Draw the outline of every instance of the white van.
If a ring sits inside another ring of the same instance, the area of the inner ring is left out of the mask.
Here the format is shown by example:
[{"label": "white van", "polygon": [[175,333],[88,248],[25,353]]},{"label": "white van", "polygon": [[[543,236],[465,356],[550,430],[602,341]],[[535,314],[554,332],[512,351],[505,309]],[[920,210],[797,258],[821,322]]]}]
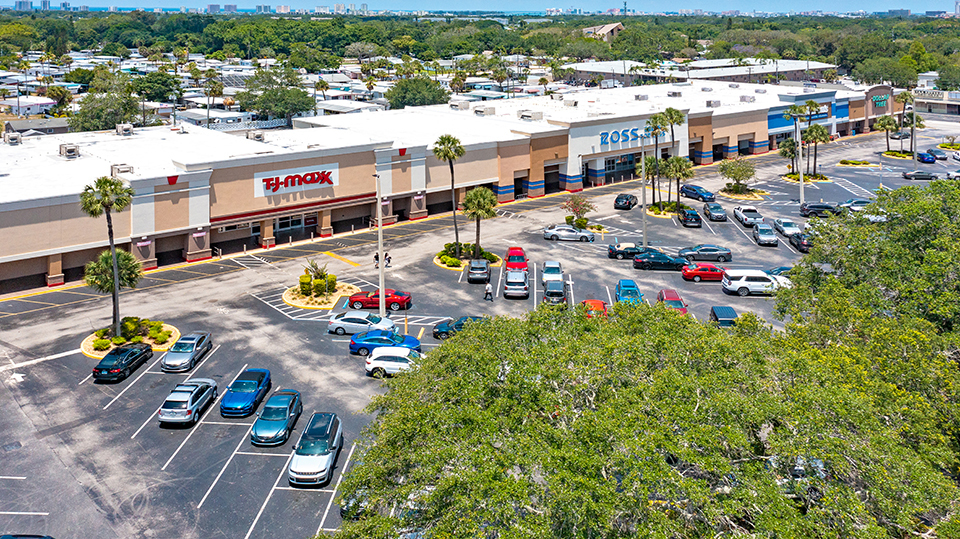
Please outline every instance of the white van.
[{"label": "white van", "polygon": [[770,275],[761,270],[746,270],[728,269],[723,272],[722,287],[726,292],[735,293],[741,296],[746,296],[750,294],[771,294],[780,288],[791,288],[793,283],[785,277]]}]

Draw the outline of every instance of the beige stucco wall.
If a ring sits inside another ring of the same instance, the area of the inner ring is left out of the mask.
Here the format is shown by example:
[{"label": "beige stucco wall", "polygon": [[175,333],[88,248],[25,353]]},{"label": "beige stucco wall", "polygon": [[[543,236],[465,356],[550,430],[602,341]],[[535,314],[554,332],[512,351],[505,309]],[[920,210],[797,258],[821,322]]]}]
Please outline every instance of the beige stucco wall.
[{"label": "beige stucco wall", "polygon": [[522,141],[521,143],[509,144],[500,144],[498,148],[499,170],[500,185],[508,185],[512,187],[514,183],[515,172],[529,169],[531,156],[530,153],[530,146],[528,141]]},{"label": "beige stucco wall", "polygon": [[549,161],[555,161],[559,159],[566,159],[568,156],[568,135],[564,134],[562,135],[552,136],[536,138],[532,138],[530,142],[530,174],[528,179],[532,183],[544,181],[544,162]]},{"label": "beige stucco wall", "polygon": [[727,138],[730,145],[734,145],[737,141],[742,139],[741,135],[754,134],[754,140],[760,141],[768,139],[767,122],[767,114],[765,110],[743,112],[736,114],[728,114],[719,116],[715,114],[712,119],[713,130],[712,135],[713,139]]},{"label": "beige stucco wall", "polygon": [[[154,207],[155,231],[164,231],[181,229],[189,226],[189,192],[182,192],[183,186],[171,185],[173,186],[158,186],[153,189],[157,194],[154,198]],[[167,191],[181,191],[173,193],[159,194]]]},{"label": "beige stucco wall", "polygon": [[[6,211],[0,211],[0,230],[4,230],[0,237],[0,256],[6,256],[55,249],[108,240],[106,218],[102,216],[96,220],[80,211],[79,201],[49,206]],[[130,212],[113,213],[114,234],[116,238],[128,237],[130,233]]]},{"label": "beige stucco wall", "polygon": [[[497,146],[492,146],[488,148],[475,149],[467,148],[463,157],[454,163],[455,171],[455,179],[457,184],[498,177]],[[431,152],[426,157],[426,189],[445,188],[449,189],[450,181],[449,165],[445,162],[437,159]]]}]

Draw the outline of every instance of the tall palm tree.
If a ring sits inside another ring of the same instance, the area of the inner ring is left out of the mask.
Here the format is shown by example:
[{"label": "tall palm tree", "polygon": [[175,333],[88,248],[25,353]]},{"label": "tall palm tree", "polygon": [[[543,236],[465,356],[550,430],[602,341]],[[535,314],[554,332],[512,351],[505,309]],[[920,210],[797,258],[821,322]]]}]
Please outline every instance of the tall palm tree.
[{"label": "tall palm tree", "polygon": [[207,79],[205,91],[207,95],[207,114],[206,127],[209,128],[211,103],[211,98],[219,97],[223,97],[224,85],[217,80]]},{"label": "tall palm tree", "polygon": [[465,150],[460,140],[452,135],[446,134],[440,136],[434,144],[433,151],[434,156],[439,160],[447,162],[450,168],[451,182],[451,196],[453,212],[455,236],[456,248],[456,258],[460,257],[460,249],[459,234],[457,220],[457,205],[454,172],[454,162],[465,154]]},{"label": "tall palm tree", "polygon": [[317,91],[320,91],[324,98],[324,102],[326,99],[325,92],[330,89],[329,82],[322,78],[314,83],[314,110],[315,116],[317,115],[316,94]]},{"label": "tall palm tree", "polygon": [[538,84],[543,86],[544,90],[544,95],[546,95],[547,89],[548,83],[549,85],[549,80],[545,77],[540,77],[539,81],[538,79]]},{"label": "tall palm tree", "polygon": [[[813,124],[814,116],[820,112],[821,104],[820,104],[813,100],[807,100],[802,106],[805,110],[808,131]],[[807,173],[809,173],[810,161],[810,151],[807,154]],[[809,140],[805,142],[809,145]]]},{"label": "tall palm tree", "polygon": [[114,233],[112,214],[121,212],[131,204],[134,192],[132,188],[124,184],[121,180],[104,176],[97,179],[93,185],[87,185],[80,195],[80,209],[89,216],[95,218],[105,215],[111,256],[113,260],[113,323],[115,336],[120,336],[119,293],[120,283]]},{"label": "tall palm tree", "polygon": [[[795,104],[788,107],[784,113],[784,119],[791,120],[794,122],[795,130],[799,128],[799,122],[803,119],[807,112],[806,107],[802,105]],[[797,151],[802,150],[801,146],[803,142],[802,140],[797,140]],[[798,162],[797,165],[797,169],[802,164]],[[797,170],[793,171],[797,173]]]},{"label": "tall palm tree", "polygon": [[480,241],[480,221],[484,219],[492,218],[496,216],[495,207],[498,203],[496,195],[489,189],[485,187],[478,187],[469,191],[466,195],[463,204],[463,210],[466,218],[476,220],[476,239],[473,254],[473,258],[479,258],[482,251]]},{"label": "tall palm tree", "polygon": [[[659,192],[660,184],[659,185],[660,168],[659,138],[665,133],[667,125],[661,113],[653,114],[647,121],[646,130],[654,139],[655,145],[654,155],[655,159],[654,164],[655,169],[654,173],[656,178],[656,187],[653,191],[654,198],[656,199]],[[661,211],[663,210],[662,193],[659,198],[659,207]]]},{"label": "tall palm tree", "polygon": [[898,128],[896,120],[891,115],[884,115],[876,120],[873,126],[873,130],[881,130],[885,132],[886,145],[888,153],[890,150],[890,140],[889,136],[891,131],[896,131]]},{"label": "tall palm tree", "polygon": [[[906,110],[906,105],[915,103],[912,92],[904,91],[894,97],[894,101],[901,104],[900,119],[900,131],[903,132],[905,114]],[[903,152],[903,139],[901,136],[900,141],[900,151]]]},{"label": "tall palm tree", "polygon": [[[677,109],[668,106],[661,114],[665,124],[669,127],[671,136],[671,146],[676,145],[675,133],[674,128],[683,124],[685,120],[683,113]],[[680,178],[677,176],[677,185],[676,187],[679,201]],[[668,200],[670,200],[670,188],[668,185]],[[681,148],[677,147],[677,153],[681,153]]]},{"label": "tall palm tree", "polygon": [[665,175],[669,178],[675,178],[678,186],[678,198],[676,206],[676,213],[680,214],[680,206],[679,187],[681,180],[688,180],[694,177],[693,165],[687,158],[680,156],[670,156],[664,163]]},{"label": "tall palm tree", "polygon": [[817,174],[817,162],[818,144],[829,142],[830,138],[829,132],[827,130],[823,125],[817,124],[808,128],[804,138],[808,140],[808,142],[813,144],[813,173]]}]

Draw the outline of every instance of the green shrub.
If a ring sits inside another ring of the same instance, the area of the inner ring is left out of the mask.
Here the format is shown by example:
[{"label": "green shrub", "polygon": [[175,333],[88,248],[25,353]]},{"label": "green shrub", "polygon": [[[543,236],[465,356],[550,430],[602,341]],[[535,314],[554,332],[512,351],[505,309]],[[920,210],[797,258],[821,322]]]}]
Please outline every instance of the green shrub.
[{"label": "green shrub", "polygon": [[498,261],[498,257],[494,254],[489,252],[483,251],[481,253],[481,257],[491,262],[491,263],[495,263]]},{"label": "green shrub", "polygon": [[104,339],[109,336],[110,332],[110,328],[103,328],[101,329],[100,329],[95,332],[95,336],[99,339]]},{"label": "green shrub", "polygon": [[144,337],[140,335],[137,335],[130,340],[131,343],[141,343],[144,341]]},{"label": "green shrub", "polygon": [[942,143],[937,146],[942,149],[953,150],[960,150],[960,143]]},{"label": "green shrub", "polygon": [[127,339],[122,336],[116,336],[110,341],[115,345],[122,345],[126,343]]},{"label": "green shrub", "polygon": [[164,323],[161,321],[146,321],[148,329],[148,331],[155,331],[157,332],[162,331],[163,325]]},{"label": "green shrub", "polygon": [[301,295],[306,296],[311,295],[312,291],[312,277],[308,274],[304,274],[299,276],[299,290]]},{"label": "green shrub", "polygon": [[331,274],[327,274],[326,277],[327,285],[327,289],[329,293],[335,292],[337,288],[337,279],[336,275]]},{"label": "green shrub", "polygon": [[108,350],[111,346],[111,340],[103,338],[98,338],[93,341],[93,346],[94,350],[99,351]]},{"label": "green shrub", "polygon": [[121,335],[124,339],[129,340],[136,336],[141,334],[141,319],[137,317],[125,317],[121,319]]},{"label": "green shrub", "polygon": [[156,344],[161,345],[165,344],[169,339],[171,335],[171,330],[161,332],[153,339]]},{"label": "green shrub", "polygon": [[570,215],[569,215],[565,217],[566,224],[572,226],[574,225],[574,220],[575,220],[574,216]]},{"label": "green shrub", "polygon": [[327,296],[327,283],[326,279],[314,279],[312,282],[312,290],[314,296]]},{"label": "green shrub", "polygon": [[447,261],[445,264],[449,267],[458,268],[462,266],[462,262],[458,259],[450,257],[447,257]]},{"label": "green shrub", "polygon": [[577,228],[582,229],[586,229],[588,222],[588,218],[583,217],[583,218],[576,219],[575,218],[573,227],[574,226]]}]

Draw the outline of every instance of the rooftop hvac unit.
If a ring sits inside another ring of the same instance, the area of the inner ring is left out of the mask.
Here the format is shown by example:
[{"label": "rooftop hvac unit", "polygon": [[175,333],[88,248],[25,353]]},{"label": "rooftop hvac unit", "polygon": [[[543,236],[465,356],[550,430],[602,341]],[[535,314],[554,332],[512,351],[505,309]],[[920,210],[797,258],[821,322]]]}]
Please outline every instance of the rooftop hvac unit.
[{"label": "rooftop hvac unit", "polygon": [[522,120],[543,120],[543,111],[518,111],[518,117]]},{"label": "rooftop hvac unit", "polygon": [[578,101],[574,100],[572,101],[564,101],[564,105],[568,107],[575,107],[578,105]]},{"label": "rooftop hvac unit", "polygon": [[815,88],[803,88],[803,92],[806,93],[813,93],[817,91],[817,89]]},{"label": "rooftop hvac unit", "polygon": [[133,125],[128,123],[123,124],[116,124],[116,134],[123,136],[128,136],[133,134]]},{"label": "rooftop hvac unit", "polygon": [[730,83],[729,86],[731,88],[738,88],[741,86],[737,83]]},{"label": "rooftop hvac unit", "polygon": [[757,88],[759,89],[755,89],[755,93],[759,94],[763,94],[767,93],[767,90],[762,88]]},{"label": "rooftop hvac unit", "polygon": [[709,100],[706,102],[706,106],[710,108],[717,108],[721,106],[721,102],[718,100]]},{"label": "rooftop hvac unit", "polygon": [[264,141],[264,135],[263,131],[254,130],[246,132],[246,139],[255,141],[262,142]]},{"label": "rooftop hvac unit", "polygon": [[712,92],[712,87],[703,87],[702,86],[701,91],[706,92]]},{"label": "rooftop hvac unit", "polygon": [[470,106],[470,102],[466,101],[457,101],[450,103],[450,108],[454,110],[469,110]]},{"label": "rooftop hvac unit", "polygon": [[666,93],[668,97],[682,97],[682,92],[676,91],[670,91]]},{"label": "rooftop hvac unit", "polygon": [[495,107],[477,107],[474,111],[475,114],[479,116],[486,116],[490,115],[491,116],[495,114]]},{"label": "rooftop hvac unit", "polygon": [[74,144],[60,144],[60,155],[65,157],[71,159],[75,158],[79,156],[79,147]]},{"label": "rooftop hvac unit", "polygon": [[756,101],[756,97],[751,95],[741,95],[740,97],[740,101],[743,102],[752,103]]},{"label": "rooftop hvac unit", "polygon": [[4,142],[10,145],[17,145],[21,143],[21,134],[16,132],[8,132],[3,135]]},{"label": "rooftop hvac unit", "polygon": [[111,176],[116,178],[119,174],[128,173],[134,173],[134,167],[130,165],[122,164],[117,164],[115,165],[111,165]]},{"label": "rooftop hvac unit", "polygon": [[644,101],[649,99],[649,96],[645,94],[639,94],[635,95],[635,100],[640,101]]},{"label": "rooftop hvac unit", "polygon": [[551,94],[551,99],[556,100],[563,100],[563,95],[561,94]]}]

